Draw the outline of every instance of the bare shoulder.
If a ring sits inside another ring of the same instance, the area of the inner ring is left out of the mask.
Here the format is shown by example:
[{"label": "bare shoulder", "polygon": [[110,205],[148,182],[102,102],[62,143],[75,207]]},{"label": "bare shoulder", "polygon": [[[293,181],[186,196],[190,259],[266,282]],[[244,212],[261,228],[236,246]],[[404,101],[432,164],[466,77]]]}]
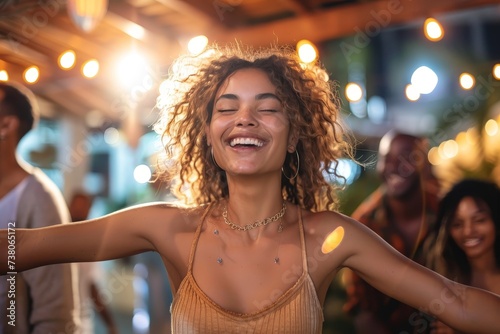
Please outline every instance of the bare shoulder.
[{"label": "bare shoulder", "polygon": [[118,229],[132,232],[135,235],[141,236],[146,239],[155,244],[160,241],[167,241],[173,238],[180,233],[194,233],[200,221],[200,218],[206,207],[190,208],[166,202],[154,202],[128,207],[99,218],[93,219],[96,223],[110,224]]},{"label": "bare shoulder", "polygon": [[344,234],[361,233],[367,229],[363,224],[341,213],[333,211],[326,211],[316,212],[304,211],[303,217],[306,234],[325,237],[335,230],[339,231],[342,230]]},{"label": "bare shoulder", "polygon": [[205,206],[197,207],[186,207],[175,203],[165,202],[154,202],[145,204],[137,205],[120,210],[113,214],[125,217],[137,219],[144,226],[148,226],[162,227],[162,229],[168,229],[169,232],[173,233],[177,232],[181,233],[195,230],[206,208]]},{"label": "bare shoulder", "polygon": [[359,252],[363,244],[379,243],[381,240],[373,231],[358,221],[338,212],[333,211],[311,212],[307,211],[303,213],[304,225],[308,243],[312,244],[316,249],[320,249],[322,254],[334,258],[339,267],[344,266],[347,258]]},{"label": "bare shoulder", "polygon": [[121,224],[123,220],[130,221],[132,228],[139,235],[150,242],[155,250],[163,257],[164,261],[174,265],[176,269],[183,268],[188,258],[189,250],[197,228],[200,224],[204,215],[208,210],[208,206],[192,207],[187,207],[173,203],[159,202],[154,202],[130,207],[115,213],[125,219],[118,219]]}]

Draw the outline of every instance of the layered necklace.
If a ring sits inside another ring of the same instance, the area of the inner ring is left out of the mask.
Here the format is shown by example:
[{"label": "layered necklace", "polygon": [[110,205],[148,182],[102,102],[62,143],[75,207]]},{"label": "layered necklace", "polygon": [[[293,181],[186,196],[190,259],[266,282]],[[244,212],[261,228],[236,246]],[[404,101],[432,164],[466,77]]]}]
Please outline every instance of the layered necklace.
[{"label": "layered necklace", "polygon": [[[287,206],[285,200],[283,202],[281,210],[274,215],[245,225],[244,226],[238,225],[229,220],[228,215],[227,205],[223,208],[222,216],[225,224],[229,226],[231,229],[241,231],[248,231],[255,228],[268,225],[270,223],[280,220],[278,227],[278,233],[281,233],[283,229],[283,217],[286,211]],[[274,264],[279,264],[279,245],[278,247],[278,252],[274,260]],[[217,258],[217,263],[222,264],[223,262],[222,256]],[[216,227],[213,232],[217,237],[219,235],[219,231]]]}]

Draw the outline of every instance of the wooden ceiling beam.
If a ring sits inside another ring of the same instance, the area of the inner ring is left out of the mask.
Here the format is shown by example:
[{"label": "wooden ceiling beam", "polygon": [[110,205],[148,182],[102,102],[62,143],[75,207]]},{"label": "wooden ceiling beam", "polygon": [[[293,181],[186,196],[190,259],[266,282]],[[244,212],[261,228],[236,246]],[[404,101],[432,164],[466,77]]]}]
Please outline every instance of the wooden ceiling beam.
[{"label": "wooden ceiling beam", "polygon": [[[256,46],[268,46],[272,44],[288,44],[293,45],[300,40],[305,38],[317,43],[355,34],[359,31],[402,24],[424,18],[434,13],[438,13],[444,10],[450,11],[477,7],[477,3],[472,0],[463,1],[449,0],[443,0],[437,1],[433,0],[403,1],[385,0],[340,6],[335,8],[269,23],[245,28],[227,29],[222,32],[212,31],[207,31],[206,35],[212,40],[221,43],[239,41],[245,44]],[[481,5],[485,6],[499,3],[499,0],[481,0]]]},{"label": "wooden ceiling beam", "polygon": [[313,9],[309,4],[308,2],[301,0],[280,0],[280,2],[284,4],[286,7],[291,9],[297,15],[303,15],[307,13],[312,13]]},{"label": "wooden ceiling beam", "polygon": [[158,2],[191,19],[198,25],[205,27],[217,26],[223,24],[224,21],[223,16],[224,11],[229,9],[222,0],[201,1],[197,0],[157,0]]}]

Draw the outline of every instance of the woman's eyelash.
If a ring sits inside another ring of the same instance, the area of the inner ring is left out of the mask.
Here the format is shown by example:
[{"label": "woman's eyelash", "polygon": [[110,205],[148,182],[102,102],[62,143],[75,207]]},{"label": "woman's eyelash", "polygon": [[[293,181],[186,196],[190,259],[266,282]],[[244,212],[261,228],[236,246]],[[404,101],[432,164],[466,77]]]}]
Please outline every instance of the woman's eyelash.
[{"label": "woman's eyelash", "polygon": [[[238,109],[217,109],[218,112],[230,112],[235,111]],[[277,109],[261,109],[258,111],[265,112],[277,112]]]}]

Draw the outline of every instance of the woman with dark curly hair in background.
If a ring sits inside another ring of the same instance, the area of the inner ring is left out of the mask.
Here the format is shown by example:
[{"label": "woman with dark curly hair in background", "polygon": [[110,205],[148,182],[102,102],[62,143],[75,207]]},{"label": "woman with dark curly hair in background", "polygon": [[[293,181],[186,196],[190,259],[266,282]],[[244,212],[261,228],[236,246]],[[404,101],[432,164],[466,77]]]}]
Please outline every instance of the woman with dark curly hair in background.
[{"label": "woman with dark curly hair in background", "polygon": [[[487,290],[500,295],[500,189],[492,182],[471,179],[467,179],[459,182],[446,194],[440,202],[435,232],[436,240],[429,254],[429,267],[449,278],[458,282]],[[432,333],[456,333],[451,328],[439,322],[434,322]]]},{"label": "woman with dark curly hair in background", "polygon": [[[166,156],[162,163],[174,188],[188,206],[157,203],[133,207],[97,219],[55,228],[16,231],[16,270],[23,270],[52,262],[96,261],[117,258],[147,251],[156,251],[162,256],[174,294],[172,309],[172,332],[177,333],[321,333],[323,318],[322,307],[329,284],[341,268],[349,267],[377,289],[416,308],[426,308],[437,303],[443,306],[435,316],[462,331],[487,332],[500,327],[500,298],[481,290],[460,285],[414,263],[392,248],[367,227],[336,212],[336,191],[325,175],[337,176],[336,167],[340,157],[351,154],[339,121],[339,110],[335,95],[324,71],[316,65],[304,67],[293,52],[277,48],[259,51],[237,48],[211,49],[198,57],[181,58],[173,67],[158,104],[163,116],[158,125],[162,130]],[[457,295],[453,301],[440,299],[443,293]],[[8,269],[2,255],[0,269],[4,274]],[[7,254],[3,241],[0,254]]]}]

